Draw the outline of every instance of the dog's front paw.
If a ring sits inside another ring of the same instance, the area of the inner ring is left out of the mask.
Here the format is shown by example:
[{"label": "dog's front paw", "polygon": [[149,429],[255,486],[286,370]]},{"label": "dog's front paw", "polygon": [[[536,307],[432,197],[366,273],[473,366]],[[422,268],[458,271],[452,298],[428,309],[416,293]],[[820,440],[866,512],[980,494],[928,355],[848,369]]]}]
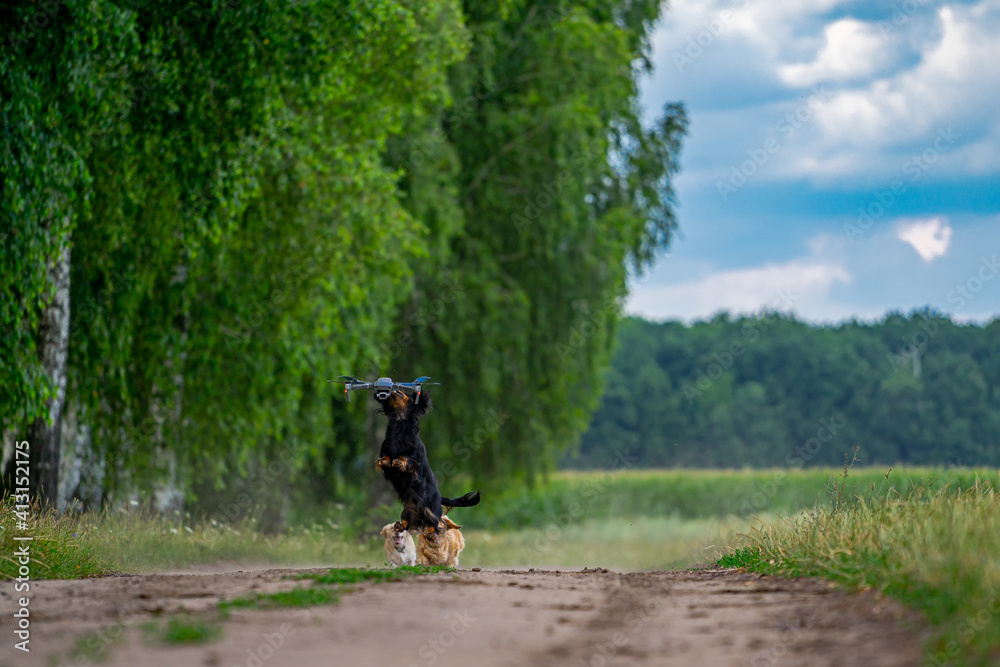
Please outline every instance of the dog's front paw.
[{"label": "dog's front paw", "polygon": [[396,468],[403,472],[412,471],[412,466],[409,460],[404,457],[394,459],[391,463],[392,467]]},{"label": "dog's front paw", "polygon": [[382,457],[376,460],[375,465],[377,471],[381,471],[393,464],[388,457]]}]

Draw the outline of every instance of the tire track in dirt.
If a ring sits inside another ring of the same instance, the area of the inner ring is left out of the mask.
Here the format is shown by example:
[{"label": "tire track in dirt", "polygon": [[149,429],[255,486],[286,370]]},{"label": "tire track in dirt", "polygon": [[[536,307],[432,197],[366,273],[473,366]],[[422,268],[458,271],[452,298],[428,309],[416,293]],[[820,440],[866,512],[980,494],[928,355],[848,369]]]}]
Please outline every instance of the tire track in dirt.
[{"label": "tire track in dirt", "polygon": [[[848,595],[821,581],[779,579],[725,570],[618,574],[602,569],[577,571],[470,571],[413,578],[391,583],[358,585],[336,605],[300,609],[234,610],[219,641],[201,646],[167,646],[152,644],[138,628],[149,620],[181,611],[199,612],[214,609],[218,601],[250,593],[286,590],[303,584],[288,577],[307,571],[285,569],[203,575],[145,575],[74,581],[35,582],[32,589],[32,654],[13,655],[13,641],[0,644],[0,665],[90,665],[91,656],[73,654],[75,638],[90,631],[92,641],[111,648],[103,654],[109,665],[216,665],[254,667],[350,665],[392,665],[401,667],[563,665],[602,667],[610,665],[706,665],[772,667],[783,665],[919,665],[923,628],[917,615],[868,593]],[[0,590],[0,618],[9,618],[15,607],[10,592]],[[124,637],[111,646],[112,634]]]}]

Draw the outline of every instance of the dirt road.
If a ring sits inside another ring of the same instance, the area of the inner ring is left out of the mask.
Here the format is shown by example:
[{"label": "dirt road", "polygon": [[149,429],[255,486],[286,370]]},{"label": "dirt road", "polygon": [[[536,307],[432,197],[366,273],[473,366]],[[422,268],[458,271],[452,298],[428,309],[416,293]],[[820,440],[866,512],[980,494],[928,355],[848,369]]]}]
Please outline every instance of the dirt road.
[{"label": "dirt road", "polygon": [[198,612],[214,609],[217,601],[252,592],[277,592],[303,584],[287,577],[303,570],[267,570],[205,575],[143,575],[84,580],[36,582],[31,589],[31,654],[14,651],[11,618],[15,605],[11,582],[0,582],[0,665],[88,665],[104,659],[109,665],[258,666],[450,666],[473,667],[541,665],[603,666],[607,665],[762,666],[793,665],[920,665],[921,626],[916,616],[869,594],[847,595],[822,582],[783,580],[721,570],[618,574],[602,570],[566,571],[467,571],[414,578],[398,582],[358,585],[336,605],[274,610],[236,610],[223,625],[223,636],[205,645],[165,645],[142,626],[180,611]]}]

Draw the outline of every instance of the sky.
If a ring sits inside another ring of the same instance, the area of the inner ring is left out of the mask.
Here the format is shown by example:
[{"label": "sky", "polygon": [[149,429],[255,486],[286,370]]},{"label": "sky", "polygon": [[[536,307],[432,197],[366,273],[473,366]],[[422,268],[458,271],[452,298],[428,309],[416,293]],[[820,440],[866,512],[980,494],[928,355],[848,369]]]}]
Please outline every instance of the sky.
[{"label": "sky", "polygon": [[627,311],[654,320],[704,320],[718,312],[749,313],[778,308],[817,323],[878,319],[887,312],[929,307],[963,321],[986,322],[1000,313],[1000,0],[675,0],[667,5],[652,38],[654,72],[641,83],[641,100],[648,122],[660,115],[666,102],[683,101],[691,123],[680,159],[682,173],[674,179],[680,232],[652,269],[633,281]]}]

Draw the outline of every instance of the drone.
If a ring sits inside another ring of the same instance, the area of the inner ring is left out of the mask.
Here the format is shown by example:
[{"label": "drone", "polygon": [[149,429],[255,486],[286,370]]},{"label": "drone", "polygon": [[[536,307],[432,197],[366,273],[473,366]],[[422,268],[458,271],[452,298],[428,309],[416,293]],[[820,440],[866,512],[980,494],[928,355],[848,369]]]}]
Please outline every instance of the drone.
[{"label": "drone", "polygon": [[428,383],[429,376],[422,376],[417,378],[412,382],[394,382],[390,377],[381,377],[373,382],[363,381],[350,376],[341,376],[335,381],[344,383],[348,401],[350,403],[350,391],[373,389],[373,395],[376,400],[386,400],[394,393],[410,392],[416,395],[415,402],[419,403],[423,385],[437,385],[441,383]]}]

